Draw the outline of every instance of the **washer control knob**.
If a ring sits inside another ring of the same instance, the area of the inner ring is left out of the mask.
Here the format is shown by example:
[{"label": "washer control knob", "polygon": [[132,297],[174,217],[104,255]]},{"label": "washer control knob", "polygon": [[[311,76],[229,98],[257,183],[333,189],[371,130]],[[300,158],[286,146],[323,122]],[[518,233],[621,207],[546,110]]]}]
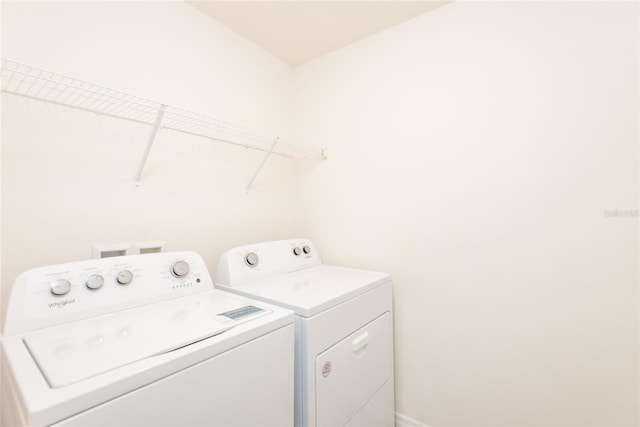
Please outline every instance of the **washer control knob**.
[{"label": "washer control knob", "polygon": [[293,250],[294,255],[299,256],[302,252],[302,251],[299,247],[295,247]]},{"label": "washer control knob", "polygon": [[258,255],[255,253],[251,252],[245,256],[245,261],[247,265],[251,266],[255,266],[258,264],[259,260]]},{"label": "washer control knob", "polygon": [[311,248],[307,245],[303,246],[303,251],[305,254],[309,254],[311,252]]},{"label": "washer control knob", "polygon": [[132,281],[133,277],[133,275],[131,271],[127,270],[121,270],[117,275],[116,279],[119,284],[124,285],[128,284]]},{"label": "washer control knob", "polygon": [[70,291],[71,285],[69,281],[65,279],[59,279],[50,284],[50,289],[51,293],[58,296],[64,295],[68,293]]},{"label": "washer control knob", "polygon": [[87,288],[92,289],[98,289],[102,287],[104,283],[104,279],[102,275],[97,274],[93,274],[87,278],[86,283]]},{"label": "washer control knob", "polygon": [[181,278],[185,276],[189,273],[190,269],[190,267],[188,263],[184,261],[181,260],[173,263],[170,269],[171,273],[174,277]]}]

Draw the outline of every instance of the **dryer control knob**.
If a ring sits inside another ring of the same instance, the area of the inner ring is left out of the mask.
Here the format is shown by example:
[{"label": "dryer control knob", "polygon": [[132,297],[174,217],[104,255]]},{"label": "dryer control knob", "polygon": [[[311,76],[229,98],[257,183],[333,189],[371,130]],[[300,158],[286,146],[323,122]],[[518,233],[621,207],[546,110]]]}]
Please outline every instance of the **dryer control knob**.
[{"label": "dryer control knob", "polygon": [[119,284],[124,285],[128,284],[132,281],[133,275],[131,271],[127,270],[123,270],[119,272],[118,273],[116,279]]},{"label": "dryer control knob", "polygon": [[293,250],[294,255],[299,256],[302,252],[300,248],[299,247],[295,247]]},{"label": "dryer control knob", "polygon": [[303,248],[303,252],[306,254],[309,254],[311,252],[311,248],[307,245],[306,244]]},{"label": "dryer control knob", "polygon": [[251,266],[255,266],[258,264],[259,260],[258,255],[252,252],[245,256],[245,261],[247,265]]},{"label": "dryer control knob", "polygon": [[87,278],[86,283],[87,288],[92,289],[98,289],[102,287],[104,283],[104,279],[102,275],[97,274],[93,274]]},{"label": "dryer control knob", "polygon": [[170,269],[171,273],[174,277],[181,278],[185,276],[189,273],[190,269],[190,267],[188,263],[184,261],[177,261],[172,264]]},{"label": "dryer control knob", "polygon": [[68,293],[70,291],[71,285],[69,281],[65,279],[59,279],[50,284],[50,289],[51,293],[58,296],[64,295]]}]

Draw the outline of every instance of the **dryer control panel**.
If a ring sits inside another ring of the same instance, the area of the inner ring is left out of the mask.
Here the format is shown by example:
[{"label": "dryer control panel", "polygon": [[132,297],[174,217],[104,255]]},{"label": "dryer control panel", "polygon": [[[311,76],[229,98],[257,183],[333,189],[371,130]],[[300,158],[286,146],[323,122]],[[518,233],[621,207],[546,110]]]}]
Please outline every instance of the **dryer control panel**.
[{"label": "dryer control panel", "polygon": [[15,281],[11,291],[4,332],[4,336],[78,320],[196,293],[213,290],[213,284],[202,257],[195,252],[165,252],[159,253],[95,259],[32,269],[22,273]]},{"label": "dryer control panel", "polygon": [[233,248],[222,255],[219,262],[216,283],[228,287],[238,286],[245,283],[320,265],[321,260],[312,243],[307,239],[291,239],[255,244]]}]

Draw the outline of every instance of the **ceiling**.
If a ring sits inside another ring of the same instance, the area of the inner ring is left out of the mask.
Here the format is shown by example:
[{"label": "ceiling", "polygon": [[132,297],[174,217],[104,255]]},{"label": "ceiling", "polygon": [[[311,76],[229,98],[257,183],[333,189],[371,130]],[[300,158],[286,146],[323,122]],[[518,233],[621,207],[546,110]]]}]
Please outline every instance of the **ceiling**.
[{"label": "ceiling", "polygon": [[215,1],[186,1],[191,5],[291,65],[296,66],[380,31],[415,17],[452,1],[392,1],[329,1],[315,0],[311,1],[299,0],[277,1]]}]

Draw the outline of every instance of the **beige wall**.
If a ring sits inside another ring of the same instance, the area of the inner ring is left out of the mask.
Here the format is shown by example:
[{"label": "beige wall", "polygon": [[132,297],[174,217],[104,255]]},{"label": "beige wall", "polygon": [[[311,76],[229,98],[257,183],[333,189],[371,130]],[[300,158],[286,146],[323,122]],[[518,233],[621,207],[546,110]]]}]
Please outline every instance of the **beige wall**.
[{"label": "beige wall", "polygon": [[299,140],[330,146],[327,162],[301,165],[300,201],[305,211],[306,229],[327,262],[391,271],[395,277],[396,410],[430,426],[449,425],[621,425],[638,424],[638,218],[605,217],[605,210],[638,210],[638,3],[601,2],[456,2],[295,69],[294,122]]},{"label": "beige wall", "polygon": [[[265,154],[160,129],[146,166],[139,189],[132,184],[152,127],[112,119],[10,95],[2,95],[2,293],[5,304],[12,281],[21,271],[36,266],[90,258],[92,245],[124,242],[166,240],[168,250],[194,250],[202,254],[214,275],[218,257],[228,247],[260,240],[288,238],[295,234],[296,208],[292,198],[294,177],[293,161],[277,156],[270,159],[254,184],[254,190],[246,195],[245,188]],[[277,134],[290,136],[291,68],[183,2],[2,2],[2,55],[176,106]]]}]

